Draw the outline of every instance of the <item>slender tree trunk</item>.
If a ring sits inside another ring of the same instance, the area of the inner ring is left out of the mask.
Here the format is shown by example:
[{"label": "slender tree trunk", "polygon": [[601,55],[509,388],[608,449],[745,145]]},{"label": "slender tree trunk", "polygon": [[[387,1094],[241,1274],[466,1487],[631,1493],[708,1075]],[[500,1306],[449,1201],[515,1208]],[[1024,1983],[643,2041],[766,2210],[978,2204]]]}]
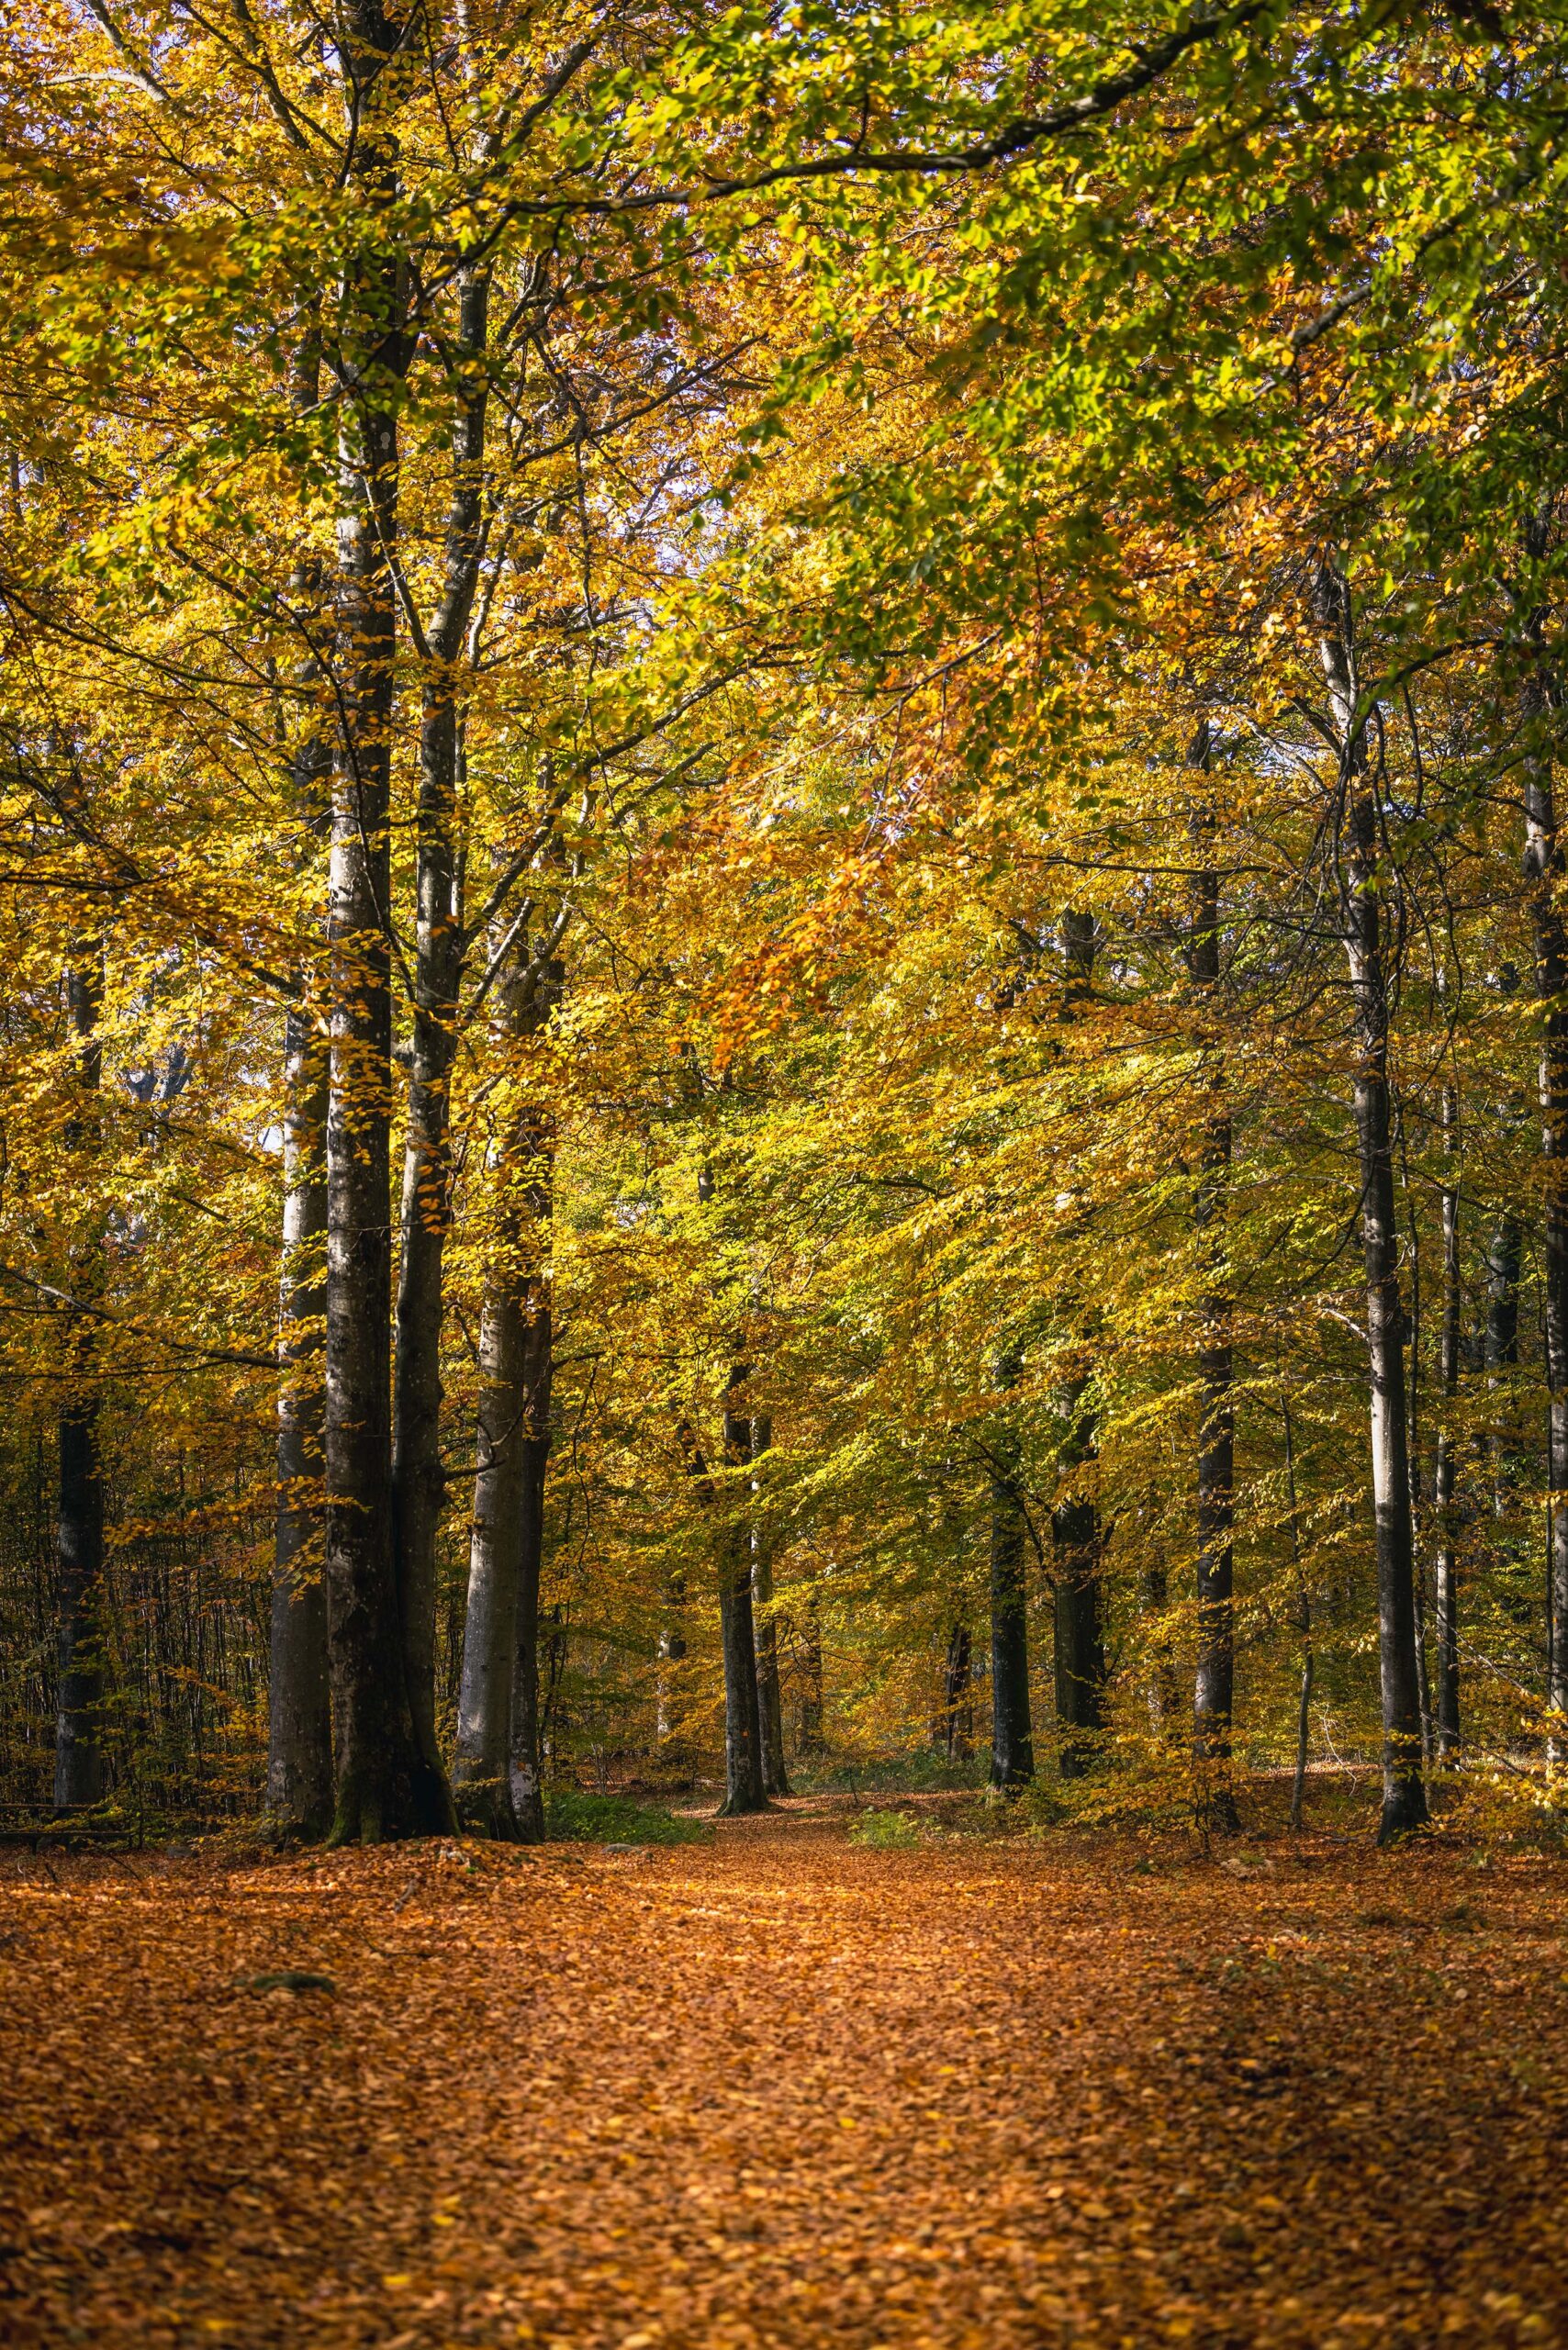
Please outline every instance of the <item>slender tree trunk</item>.
[{"label": "slender tree trunk", "polygon": [[327,1055],[310,1009],[296,1004],[286,1014],[285,1045],[284,1205],[280,1298],[277,1466],[278,1485],[271,1616],[267,1810],[275,1830],[311,1839],[325,1834],[333,1815],[326,1594],[320,1546],[323,1446],[320,1350],[326,1220],[325,1133],[327,1112]]},{"label": "slender tree trunk", "polygon": [[[327,1611],[320,1504],[324,1465],[322,1350],[327,1203],[325,1152],[330,1058],[306,976],[300,973],[297,997],[286,1013],[284,1043],[283,1205],[278,1333],[277,1492],[270,1632],[267,1811],[275,1831],[311,1840],[326,1833],[333,1815]],[[324,708],[322,666],[312,656],[301,666],[298,680],[304,711],[291,777],[303,860],[327,837],[331,821],[331,737]],[[319,396],[319,346],[313,331],[296,352],[289,389],[296,413],[308,413]],[[320,570],[314,562],[296,572],[293,584],[297,599],[313,613],[320,599]]]},{"label": "slender tree trunk", "polygon": [[669,1755],[677,1745],[678,1689],[688,1650],[685,1628],[686,1589],[684,1573],[677,1568],[667,1577],[663,1595],[663,1621],[658,1634],[655,1697],[655,1734],[658,1747]]},{"label": "slender tree trunk", "polygon": [[801,1668],[801,1691],[800,1704],[800,1743],[801,1753],[811,1757],[823,1752],[825,1742],[824,1678],[820,1603],[815,1583],[807,1584],[799,1617]]},{"label": "slender tree trunk", "polygon": [[1359,698],[1350,591],[1337,565],[1326,557],[1315,576],[1315,604],[1331,711],[1340,750],[1342,929],[1357,1018],[1358,1060],[1354,1086],[1354,1114],[1360,1155],[1371,1400],[1371,1444],[1375,1521],[1383,1751],[1381,1842],[1427,1824],[1415,1632],[1414,1543],[1406,1445],[1404,1316],[1399,1285],[1389,1059],[1389,1014],[1383,934],[1378,811]]},{"label": "slender tree trunk", "polygon": [[1419,1233],[1406,1176],[1405,1187],[1411,1232],[1410,1308],[1406,1320],[1409,1347],[1409,1368],[1406,1387],[1407,1405],[1406,1456],[1412,1524],[1414,1631],[1423,1765],[1428,1772],[1436,1755],[1436,1740],[1427,1642],[1427,1597],[1421,1539],[1423,1499],[1420,1473],[1419,1389],[1421,1316]]},{"label": "slender tree trunk", "polygon": [[944,1741],[948,1765],[968,1759],[972,1748],[971,1637],[969,1625],[961,1620],[952,1626],[944,1663]]},{"label": "slender tree trunk", "polygon": [[[391,1019],[389,946],[390,740],[394,701],[395,604],[389,556],[397,545],[397,403],[408,355],[403,275],[395,258],[372,247],[352,257],[343,284],[342,503],[338,530],[336,688],[338,716],[330,878],[330,1050],[328,1159],[326,1464],[329,1624],[336,1774],[335,1842],[448,1830],[456,1823],[444,1775],[420,1746],[407,1686],[393,1543],[390,1430],[391,1233],[390,1228]],[[353,115],[353,191],[373,216],[389,216],[398,198],[386,71],[398,34],[374,0],[348,0],[341,53]]]},{"label": "slender tree trunk", "polygon": [[[54,1786],[56,1810],[97,1803],[104,1792],[100,1718],[104,1674],[104,1508],[99,1445],[96,1326],[90,1312],[73,1312],[67,1328],[64,1394],[59,1416],[59,1503],[57,1538],[58,1682]],[[66,1006],[74,1046],[74,1079],[81,1107],[65,1124],[66,1147],[78,1152],[96,1136],[96,1100],[101,1085],[102,949],[84,940],[79,960],[65,978]],[[72,1254],[73,1287],[90,1305],[103,1287],[103,1234],[95,1227],[80,1240]],[[82,1188],[90,1199],[97,1185],[91,1175]]]},{"label": "slender tree trunk", "polygon": [[[992,1721],[991,1785],[1007,1793],[1014,1794],[1035,1778],[1027,1633],[1026,1531],[1020,1491],[1022,1451],[1017,1431],[1010,1416],[1000,1417],[991,1447],[990,1562]],[[1020,1356],[1009,1349],[997,1358],[995,1385],[1003,1397],[1017,1386],[1023,1368]]]},{"label": "slender tree trunk", "polygon": [[451,1193],[450,1091],[465,946],[456,812],[462,725],[458,689],[460,666],[478,580],[482,542],[489,278],[487,270],[466,270],[459,280],[455,362],[458,406],[452,436],[453,483],[446,527],[441,601],[428,632],[420,747],[413,1024],[401,1204],[392,1449],[394,1527],[404,1659],[416,1731],[428,1764],[439,1769],[434,1708],[434,1644],[437,1541],[445,1499],[441,1438],[443,1270]]},{"label": "slender tree trunk", "polygon": [[[1059,1495],[1050,1521],[1055,1567],[1054,1675],[1058,1739],[1058,1770],[1063,1779],[1080,1778],[1092,1767],[1103,1722],[1104,1658],[1102,1611],[1103,1529],[1092,1482],[1098,1452],[1095,1416],[1087,1404],[1092,1374],[1087,1365],[1069,1382],[1065,1395],[1065,1429],[1058,1463]],[[1080,1019],[1092,996],[1097,934],[1092,912],[1069,908],[1062,916],[1061,933],[1065,974],[1063,1021],[1068,1026]],[[1087,1335],[1081,1331],[1081,1343],[1088,1353]]]},{"label": "slender tree trunk", "polygon": [[[1568,934],[1559,899],[1563,880],[1563,856],[1555,812],[1553,757],[1547,732],[1554,714],[1555,687],[1545,672],[1540,652],[1542,617],[1532,613],[1529,632],[1533,656],[1522,699],[1527,735],[1524,773],[1526,836],[1523,867],[1529,891],[1534,941],[1536,990],[1541,1023],[1540,1073],[1544,1169],[1543,1225],[1545,1351],[1548,1390],[1549,1716],[1549,1760],[1559,1766],[1568,1747]],[[1531,526],[1527,551],[1537,561],[1547,553],[1548,531],[1544,518]]]},{"label": "slender tree trunk", "polygon": [[1156,1622],[1149,1651],[1148,1715],[1151,1730],[1161,1743],[1186,1743],[1185,1710],[1179,1681],[1177,1662],[1166,1619],[1170,1603],[1168,1571],[1163,1559],[1157,1555],[1147,1565],[1142,1579],[1142,1612]]},{"label": "slender tree trunk", "polygon": [[[1448,1762],[1458,1752],[1461,1732],[1458,1635],[1458,1547],[1455,1503],[1457,1454],[1452,1423],[1459,1384],[1462,1305],[1458,1238],[1458,1182],[1455,1175],[1442,1187],[1443,1282],[1439,1371],[1444,1414],[1438,1432],[1434,1480],[1434,1506],[1438,1530],[1436,1572],[1437,1659],[1438,1664],[1437,1729],[1439,1758]],[[1460,1149],[1458,1091],[1451,1085],[1443,1088],[1442,1116],[1445,1158],[1452,1168]]]},{"label": "slender tree trunk", "polygon": [[1102,1617],[1102,1530],[1097,1503],[1084,1483],[1097,1458],[1093,1416],[1084,1405],[1088,1384],[1087,1374],[1072,1382],[1068,1393],[1068,1430],[1059,1465],[1064,1491],[1051,1516],[1056,1580],[1055,1628],[1055,1685],[1059,1746],[1059,1772],[1064,1780],[1081,1778],[1093,1766],[1103,1720],[1105,1666]]},{"label": "slender tree trunk", "polygon": [[[720,1597],[725,1692],[726,1795],[720,1817],[734,1817],[766,1810],[756,1651],[752,1601],[751,1530],[745,1514],[737,1510],[729,1514],[722,1530],[720,1549]],[[748,1367],[737,1365],[732,1370],[726,1399],[723,1431],[725,1458],[731,1467],[744,1466],[751,1458],[751,1423],[748,1416],[732,1407],[750,1374]]]},{"label": "slender tree trunk", "polygon": [[[553,1375],[552,1302],[547,1270],[554,1141],[554,1120],[522,1082],[521,1106],[500,1147],[496,1174],[500,1199],[482,1309],[476,1482],[454,1779],[460,1816],[496,1837],[538,1842],[543,1836],[538,1705],[538,1613]],[[492,1034],[498,1054],[512,1054],[543,1029],[561,996],[562,968],[550,954],[530,960],[525,946],[504,965],[497,980]]]},{"label": "slender tree trunk", "polygon": [[1296,1750],[1290,1815],[1291,1829],[1299,1833],[1303,1830],[1305,1792],[1309,1750],[1310,1707],[1315,1678],[1315,1658],[1311,1601],[1301,1548],[1293,1423],[1288,1399],[1282,1399],[1290,1535],[1296,1585],[1298,1627],[1302,1646],[1296,1731]]},{"label": "slender tree trunk", "polygon": [[[757,1523],[751,1528],[751,1583],[757,1668],[757,1690],[763,1789],[767,1797],[786,1797],[790,1792],[785,1762],[780,1679],[775,1618],[771,1541],[765,1526]],[[773,1444],[770,1416],[759,1413],[751,1419],[750,1451],[753,1463],[760,1463]],[[753,1478],[753,1494],[760,1493],[760,1479]]]},{"label": "slender tree trunk", "polygon": [[[1193,877],[1192,979],[1204,1028],[1204,1096],[1194,1218],[1204,1283],[1199,1301],[1197,1505],[1197,1660],[1194,1693],[1194,1772],[1198,1805],[1205,1826],[1234,1831],[1239,1825],[1232,1777],[1235,1648],[1233,1592],[1234,1412],[1230,1300],[1225,1284],[1226,1227],[1232,1146],[1232,1123],[1224,1103],[1223,1052],[1217,1034],[1217,996],[1220,978],[1219,878],[1213,865],[1203,861]],[[1206,774],[1210,763],[1211,735],[1205,720],[1200,726],[1188,763]],[[1213,839],[1213,811],[1205,808],[1193,828],[1200,847]]]},{"label": "slender tree trunk", "polygon": [[513,1808],[521,1841],[543,1841],[544,1831],[539,1657],[540,1594],[543,1577],[547,1463],[552,1442],[550,1416],[553,1388],[553,1311],[547,1277],[539,1270],[524,1301],[525,1324],[521,1417],[523,1472],[513,1678],[510,1778]]},{"label": "slender tree trunk", "polygon": [[454,1783],[455,1803],[462,1824],[510,1841],[518,1836],[510,1784],[513,1682],[517,1639],[523,1461],[516,1404],[523,1380],[522,1355],[525,1325],[509,1284],[486,1290],[478,1349],[480,1390],[476,1434],[476,1463]]}]

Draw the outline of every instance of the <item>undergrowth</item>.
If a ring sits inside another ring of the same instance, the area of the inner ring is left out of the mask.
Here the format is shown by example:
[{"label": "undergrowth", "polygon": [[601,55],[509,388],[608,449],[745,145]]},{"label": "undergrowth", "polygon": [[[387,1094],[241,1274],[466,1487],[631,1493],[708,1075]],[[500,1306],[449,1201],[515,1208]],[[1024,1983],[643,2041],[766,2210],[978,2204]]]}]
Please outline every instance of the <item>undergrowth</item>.
[{"label": "undergrowth", "polygon": [[671,1845],[710,1841],[713,1831],[707,1821],[674,1814],[662,1806],[642,1804],[628,1796],[587,1793],[565,1785],[547,1789],[544,1803],[547,1840]]}]

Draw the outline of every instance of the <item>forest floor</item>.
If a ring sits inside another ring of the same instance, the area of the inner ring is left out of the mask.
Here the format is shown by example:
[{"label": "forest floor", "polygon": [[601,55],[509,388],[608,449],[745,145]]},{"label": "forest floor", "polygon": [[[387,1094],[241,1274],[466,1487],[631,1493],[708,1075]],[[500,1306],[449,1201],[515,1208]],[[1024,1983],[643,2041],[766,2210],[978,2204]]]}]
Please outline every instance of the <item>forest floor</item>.
[{"label": "forest floor", "polygon": [[1568,2344],[1568,1865],[1557,1860],[1274,1838],[1226,1864],[1170,1843],[1066,1835],[872,1852],[847,1843],[842,1807],[820,1801],[721,1830],[714,1843],[627,1853],[433,1844],[293,1860],[0,1853],[0,2335],[7,2344],[379,2345],[379,2350],[522,2344],[633,2350],[1196,2346]]}]

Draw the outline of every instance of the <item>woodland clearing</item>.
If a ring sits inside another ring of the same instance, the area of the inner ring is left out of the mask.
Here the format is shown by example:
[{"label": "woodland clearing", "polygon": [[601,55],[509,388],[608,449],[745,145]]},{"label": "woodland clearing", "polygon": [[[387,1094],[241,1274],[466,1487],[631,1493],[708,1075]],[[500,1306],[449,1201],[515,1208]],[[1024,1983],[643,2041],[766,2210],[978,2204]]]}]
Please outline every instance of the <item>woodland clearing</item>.
[{"label": "woodland clearing", "polygon": [[1556,1857],[1273,1836],[1215,1861],[1177,1841],[1081,1834],[935,1839],[904,1852],[846,1843],[843,1808],[816,1800],[722,1827],[713,1844],[617,1852],[438,1841],[298,1858],[6,1853],[0,1866],[6,2108],[0,2129],[1,2328],[11,2344],[546,2344],[647,2350],[734,2345],[1309,2344],[1560,2343],[1568,2329],[1568,2230],[1561,2196],[1568,1875]]}]

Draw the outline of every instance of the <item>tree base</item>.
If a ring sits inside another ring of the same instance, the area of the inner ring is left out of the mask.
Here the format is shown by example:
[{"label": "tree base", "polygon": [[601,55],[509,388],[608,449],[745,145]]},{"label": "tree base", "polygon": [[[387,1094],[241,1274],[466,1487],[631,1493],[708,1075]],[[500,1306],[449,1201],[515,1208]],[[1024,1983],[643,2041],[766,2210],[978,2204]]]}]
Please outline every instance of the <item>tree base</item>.
[{"label": "tree base", "polygon": [[1377,1841],[1381,1848],[1429,1830],[1430,1819],[1424,1785],[1418,1778],[1385,1785]]}]

